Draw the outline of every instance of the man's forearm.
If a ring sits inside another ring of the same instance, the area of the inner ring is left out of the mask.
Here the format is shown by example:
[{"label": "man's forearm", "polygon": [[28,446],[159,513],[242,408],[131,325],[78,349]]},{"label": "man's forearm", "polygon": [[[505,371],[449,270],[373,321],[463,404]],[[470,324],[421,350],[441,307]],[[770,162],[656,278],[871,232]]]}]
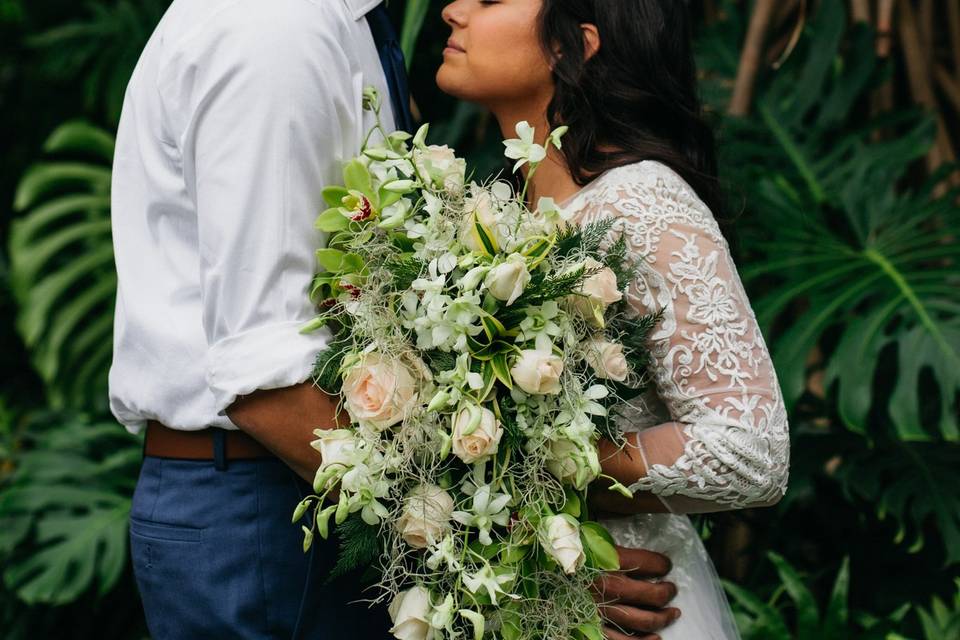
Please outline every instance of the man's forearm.
[{"label": "man's forearm", "polygon": [[313,431],[318,428],[331,429],[337,426],[337,400],[324,393],[309,381],[288,388],[257,391],[238,400],[227,409],[227,414],[233,423],[273,452],[299,475],[308,481],[312,481],[320,460],[319,453],[309,445],[315,438]]}]

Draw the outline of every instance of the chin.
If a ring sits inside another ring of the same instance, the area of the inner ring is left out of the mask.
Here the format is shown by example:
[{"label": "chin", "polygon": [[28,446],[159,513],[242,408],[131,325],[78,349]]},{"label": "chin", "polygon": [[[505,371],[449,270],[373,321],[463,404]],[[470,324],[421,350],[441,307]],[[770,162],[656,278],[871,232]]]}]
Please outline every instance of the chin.
[{"label": "chin", "polygon": [[444,63],[439,68],[435,76],[435,81],[439,89],[445,93],[459,99],[465,99],[461,88],[463,84],[462,74],[457,72]]}]

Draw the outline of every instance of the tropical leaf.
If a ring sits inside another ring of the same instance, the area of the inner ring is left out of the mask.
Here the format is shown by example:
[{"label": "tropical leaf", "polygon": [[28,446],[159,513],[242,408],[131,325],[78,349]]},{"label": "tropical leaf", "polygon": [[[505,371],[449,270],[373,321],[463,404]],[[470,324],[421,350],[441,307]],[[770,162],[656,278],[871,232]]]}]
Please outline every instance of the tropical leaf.
[{"label": "tropical leaf", "polygon": [[91,423],[82,417],[65,417],[59,414],[47,414],[32,422],[22,451],[9,461],[16,469],[0,488],[0,521],[5,525],[0,536],[0,551],[4,556],[3,582],[24,602],[60,605],[74,601],[90,591],[104,595],[118,582],[127,564],[127,531],[131,497],[140,461],[140,442],[114,422]]},{"label": "tropical leaf", "polygon": [[[727,118],[723,135],[732,141],[723,147],[730,179],[746,188],[752,216],[743,233],[753,254],[741,274],[750,291],[755,314],[769,342],[786,403],[790,411],[807,387],[809,354],[817,347],[826,358],[825,387],[836,384],[840,418],[853,431],[869,435],[871,410],[879,406],[902,440],[960,439],[956,404],[960,376],[960,244],[944,240],[960,233],[960,211],[955,204],[956,192],[933,198],[933,188],[945,175],[939,174],[916,190],[898,186],[914,162],[925,154],[935,136],[934,120],[916,112],[890,114],[865,123],[854,120],[853,103],[884,77],[885,71],[875,57],[872,33],[863,24],[848,30],[843,3],[821,3],[791,60],[758,89],[755,118]],[[892,393],[878,393],[875,377],[881,353],[888,349],[895,355],[897,384]],[[835,332],[842,334],[835,346],[825,338]],[[897,132],[877,140],[880,131]]]},{"label": "tropical leaf", "polygon": [[45,383],[53,407],[103,408],[112,337],[112,311],[116,288],[110,220],[110,166],[113,150],[113,135],[80,121],[65,123],[51,134],[44,149],[55,158],[33,166],[19,183],[14,206],[25,215],[12,222],[9,241],[11,289],[18,303],[17,329],[31,352],[32,363]]},{"label": "tropical leaf", "polygon": [[[837,470],[837,476],[849,496],[864,500],[874,508],[880,518],[892,516],[901,524],[901,531],[897,538],[908,541],[911,550],[916,551],[923,547],[924,541],[921,532],[929,518],[935,521],[945,549],[947,563],[960,563],[960,497],[956,490],[960,480],[960,446],[943,444],[899,442],[894,441],[867,451],[851,455]],[[914,534],[907,538],[908,525]]]}]

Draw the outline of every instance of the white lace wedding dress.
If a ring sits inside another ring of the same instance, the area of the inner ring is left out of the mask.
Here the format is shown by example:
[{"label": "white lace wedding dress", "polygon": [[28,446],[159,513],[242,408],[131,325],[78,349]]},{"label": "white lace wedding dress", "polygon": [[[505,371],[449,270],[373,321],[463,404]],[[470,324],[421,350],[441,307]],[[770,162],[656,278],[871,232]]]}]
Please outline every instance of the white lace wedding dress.
[{"label": "white lace wedding dress", "polygon": [[618,420],[624,431],[638,432],[639,452],[648,470],[630,489],[655,493],[671,513],[630,516],[603,521],[619,544],[662,552],[673,560],[673,569],[666,579],[678,585],[678,595],[670,605],[682,609],[681,618],[658,634],[665,640],[728,640],[740,637],[712,562],[686,514],[771,505],[785,492],[788,474],[789,444],[787,417],[772,362],[727,245],[711,212],[684,179],[662,162],[646,160],[606,171],[561,205],[573,213],[578,224],[607,217],[616,219],[609,240],[623,233],[640,268],[639,278],[626,290],[631,306],[639,315],[665,309],[664,317],[652,333],[654,383],[641,397],[618,409]]}]

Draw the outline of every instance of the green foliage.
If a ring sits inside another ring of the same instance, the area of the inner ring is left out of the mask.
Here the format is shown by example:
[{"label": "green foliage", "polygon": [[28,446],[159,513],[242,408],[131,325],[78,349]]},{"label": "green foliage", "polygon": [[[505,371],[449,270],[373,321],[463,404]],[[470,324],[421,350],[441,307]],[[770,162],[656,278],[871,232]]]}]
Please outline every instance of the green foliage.
[{"label": "green foliage", "polygon": [[29,38],[27,44],[38,50],[49,73],[58,78],[82,78],[86,106],[91,111],[103,110],[111,122],[118,122],[126,86],[142,50],[155,26],[169,4],[168,0],[120,0],[109,4],[102,2],[87,2],[88,18],[65,23]]},{"label": "green foliage", "polygon": [[960,638],[960,577],[954,581],[958,589],[952,600],[946,603],[938,597],[933,598],[930,610],[919,607],[917,612],[920,618],[924,634],[924,640],[948,640]]},{"label": "green foliage", "polygon": [[[732,598],[735,606],[738,625],[745,640],[815,640],[841,638],[848,640],[894,640],[903,636],[893,634],[909,610],[909,604],[899,608],[882,620],[863,614],[851,614],[848,607],[848,596],[850,575],[848,558],[844,560],[837,574],[825,607],[821,609],[813,592],[795,568],[778,554],[771,552],[767,556],[775,566],[780,580],[780,585],[766,601],[740,586],[726,580],[723,585]],[[787,594],[791,606],[785,607],[779,602],[783,594]]]},{"label": "green foliage", "polygon": [[116,288],[110,220],[110,163],[113,150],[113,136],[83,122],[70,122],[53,131],[44,148],[53,157],[32,167],[20,181],[14,207],[25,214],[12,223],[9,241],[11,289],[19,305],[17,327],[31,354],[33,364],[45,383],[53,407],[104,408],[106,393],[106,377],[112,350],[112,314]]},{"label": "green foliage", "polygon": [[882,519],[890,514],[901,524],[895,541],[905,540],[907,531],[906,523],[913,523],[914,534],[910,549],[915,552],[923,547],[922,525],[929,519],[934,520],[946,551],[948,563],[960,562],[960,495],[956,490],[958,474],[956,449],[940,445],[894,441],[888,445],[852,455],[838,470],[838,477],[849,496],[863,499]]},{"label": "green foliage", "polygon": [[0,483],[0,557],[4,558],[3,583],[26,603],[64,604],[75,600],[91,590],[103,597],[118,581],[127,563],[127,532],[130,501],[140,462],[140,442],[112,421],[92,422],[78,415],[51,414],[34,420],[28,425],[29,434],[19,446],[23,448],[6,462],[14,470]]},{"label": "green foliage", "polygon": [[369,525],[363,521],[359,514],[353,514],[336,527],[336,533],[339,539],[339,552],[336,564],[328,576],[328,582],[356,570],[369,568],[380,555],[381,551],[377,527]]},{"label": "green foliage", "polygon": [[[928,150],[935,134],[932,120],[914,113],[892,114],[862,124],[852,106],[882,76],[873,48],[873,35],[863,26],[854,29],[846,41],[843,3],[824,3],[811,20],[809,37],[798,54],[759,93],[756,105],[758,117],[725,121],[726,155],[723,162],[736,182],[746,188],[756,221],[749,245],[758,252],[740,272],[746,282],[770,292],[752,299],[756,315],[767,336],[782,326],[771,346],[786,401],[791,409],[805,388],[807,356],[832,328],[842,333],[835,349],[828,349],[827,383],[838,382],[840,416],[848,428],[866,435],[871,408],[883,405],[901,440],[960,439],[954,402],[960,385],[960,245],[942,241],[960,231],[960,216],[953,202],[957,194],[932,197],[933,179],[915,190],[899,186],[913,162]],[[875,394],[875,375],[881,352],[888,346],[896,353],[898,372],[892,394]],[[924,369],[934,375],[920,390],[919,377]],[[895,134],[882,140],[873,139],[880,129]]]},{"label": "green foliage", "polygon": [[341,365],[349,344],[341,341],[336,341],[317,355],[312,375],[315,384],[322,390],[331,395],[339,394],[341,386]]}]

